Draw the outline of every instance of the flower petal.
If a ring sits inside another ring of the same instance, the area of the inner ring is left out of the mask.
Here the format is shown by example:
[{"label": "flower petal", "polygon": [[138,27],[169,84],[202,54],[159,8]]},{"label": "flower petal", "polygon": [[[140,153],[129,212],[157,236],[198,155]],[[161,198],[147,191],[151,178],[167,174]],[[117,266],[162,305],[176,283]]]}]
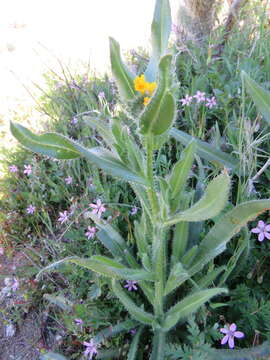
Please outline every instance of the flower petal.
[{"label": "flower petal", "polygon": [[224,334],[228,334],[229,330],[226,328],[221,328],[219,331]]},{"label": "flower petal", "polygon": [[264,234],[265,233],[261,232],[258,237],[258,241],[262,242],[264,239]]},{"label": "flower petal", "polygon": [[270,231],[270,224],[269,224],[265,226],[264,230],[266,231]]},{"label": "flower petal", "polygon": [[260,220],[258,223],[258,227],[261,229],[264,229],[265,225],[264,221]]},{"label": "flower petal", "polygon": [[235,323],[233,323],[229,326],[231,327],[229,328],[231,332],[235,332],[237,327]]},{"label": "flower petal", "polygon": [[234,338],[235,337],[231,336],[230,335],[228,343],[230,348],[232,348],[230,349],[234,348]]},{"label": "flower petal", "polygon": [[245,336],[243,332],[239,331],[235,331],[234,336],[234,337],[239,338],[243,338]]},{"label": "flower petal", "polygon": [[261,232],[261,228],[260,230],[258,227],[256,228],[251,229],[251,232],[254,233],[260,233]]},{"label": "flower petal", "polygon": [[225,335],[221,341],[221,345],[222,345],[226,344],[229,338],[229,335]]},{"label": "flower petal", "polygon": [[264,236],[268,239],[270,239],[270,233],[266,232],[264,232]]}]

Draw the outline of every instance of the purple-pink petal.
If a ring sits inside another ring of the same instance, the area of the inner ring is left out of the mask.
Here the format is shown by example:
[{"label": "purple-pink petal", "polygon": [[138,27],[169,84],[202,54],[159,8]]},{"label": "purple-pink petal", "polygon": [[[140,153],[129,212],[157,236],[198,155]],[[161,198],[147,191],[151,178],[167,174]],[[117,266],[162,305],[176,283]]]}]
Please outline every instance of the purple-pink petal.
[{"label": "purple-pink petal", "polygon": [[260,233],[261,232],[261,228],[260,230],[258,227],[256,228],[251,229],[251,232],[254,233]]},{"label": "purple-pink petal", "polygon": [[258,223],[258,227],[261,229],[263,229],[265,225],[264,221],[260,220]]},{"label": "purple-pink petal", "polygon": [[220,332],[224,334],[228,334],[229,330],[226,328],[222,328],[221,327]]},{"label": "purple-pink petal", "polygon": [[264,231],[270,231],[270,225],[269,224],[265,226]]},{"label": "purple-pink petal", "polygon": [[230,331],[232,332],[236,331],[237,326],[236,325],[235,323],[232,323],[229,328]]},{"label": "purple-pink petal", "polygon": [[261,243],[264,239],[264,234],[265,233],[261,232],[258,237],[258,239]]},{"label": "purple-pink petal", "polygon": [[266,238],[270,240],[270,234],[267,232],[265,232],[263,233]]},{"label": "purple-pink petal", "polygon": [[235,337],[231,336],[230,335],[228,343],[230,348],[232,348],[230,349],[234,348],[234,338]]},{"label": "purple-pink petal", "polygon": [[222,345],[226,344],[229,338],[229,335],[225,335],[221,341],[221,345]]},{"label": "purple-pink petal", "polygon": [[243,332],[239,331],[235,331],[234,333],[234,337],[239,338],[243,338],[245,336]]}]

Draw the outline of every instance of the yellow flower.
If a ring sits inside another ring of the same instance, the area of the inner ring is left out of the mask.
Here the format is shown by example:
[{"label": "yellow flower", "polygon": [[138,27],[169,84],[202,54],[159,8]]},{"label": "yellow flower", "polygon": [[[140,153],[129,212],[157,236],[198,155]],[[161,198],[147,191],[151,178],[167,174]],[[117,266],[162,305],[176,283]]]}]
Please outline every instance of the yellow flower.
[{"label": "yellow flower", "polygon": [[142,76],[137,76],[134,80],[134,86],[135,90],[141,92],[143,95],[148,89],[148,84],[145,80],[144,74],[140,75]]},{"label": "yellow flower", "polygon": [[150,99],[150,97],[144,97],[144,102],[143,103],[145,106],[149,103]]},{"label": "yellow flower", "polygon": [[147,90],[150,96],[151,94],[152,96],[152,94],[156,88],[157,87],[157,83],[155,82],[151,82],[153,83],[147,83]]}]

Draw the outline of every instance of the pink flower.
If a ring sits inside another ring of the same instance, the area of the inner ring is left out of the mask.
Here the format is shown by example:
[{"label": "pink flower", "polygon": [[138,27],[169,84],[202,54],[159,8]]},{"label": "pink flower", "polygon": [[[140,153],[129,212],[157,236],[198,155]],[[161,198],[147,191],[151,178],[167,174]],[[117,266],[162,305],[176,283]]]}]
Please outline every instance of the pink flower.
[{"label": "pink flower", "polygon": [[94,227],[88,226],[87,230],[89,230],[84,234],[87,236],[88,240],[94,237],[97,230],[96,227]]},{"label": "pink flower", "polygon": [[136,283],[137,285],[137,281],[131,280],[126,280],[126,285],[123,286],[128,289],[128,291],[136,290],[135,291],[138,289]]},{"label": "pink flower", "polygon": [[218,104],[217,103],[215,96],[214,98],[214,96],[210,98],[206,98],[206,100],[205,98],[206,102],[205,106],[209,108],[210,109],[211,109]]},{"label": "pink flower", "polygon": [[236,324],[233,323],[229,326],[225,325],[225,327],[220,329],[220,332],[224,334],[226,334],[225,335],[221,341],[221,345],[228,343],[228,344],[231,349],[234,348],[234,337],[238,338],[242,338],[245,336],[243,332],[237,331],[236,332],[237,327]]},{"label": "pink flower", "polygon": [[31,165],[24,165],[24,169],[23,173],[29,176],[32,172],[32,168]]},{"label": "pink flower", "polygon": [[197,91],[195,95],[192,97],[194,98],[198,101],[196,102],[199,103],[205,101],[205,93],[200,91]]},{"label": "pink flower", "polygon": [[270,229],[270,225],[265,224],[264,221],[260,220],[258,223],[256,228],[251,229],[251,232],[254,233],[259,234],[258,237],[258,241],[262,242],[264,239],[265,238],[270,239],[270,235],[269,233]]},{"label": "pink flower", "polygon": [[2,247],[0,247],[0,256],[3,255],[4,255],[4,248]]},{"label": "pink flower", "polygon": [[10,167],[9,165],[9,170],[11,173],[15,173],[18,172],[18,167],[15,165],[11,165]]},{"label": "pink flower", "polygon": [[59,212],[59,216],[60,215],[57,221],[61,223],[62,224],[68,220],[68,212],[66,211],[62,212]]},{"label": "pink flower", "polygon": [[104,91],[100,91],[102,92],[99,92],[98,97],[101,102],[104,98],[105,100],[105,95]]},{"label": "pink flower", "polygon": [[27,207],[26,211],[28,215],[29,214],[33,214],[35,212],[36,208],[36,207],[31,204]]},{"label": "pink flower", "polygon": [[138,208],[134,206],[134,208],[133,206],[130,212],[130,215],[136,215],[138,211]]},{"label": "pink flower", "polygon": [[99,198],[96,202],[96,204],[91,203],[89,206],[93,209],[92,212],[93,214],[97,214],[98,217],[101,218],[103,212],[107,211],[106,210],[105,206],[103,205],[100,199]]},{"label": "pink flower", "polygon": [[188,93],[184,98],[180,99],[180,103],[181,101],[183,106],[185,105],[189,106],[192,101],[193,97],[188,95]]},{"label": "pink flower", "polygon": [[85,342],[84,340],[83,345],[86,346],[86,350],[84,351],[84,355],[88,356],[88,359],[91,360],[95,354],[96,355],[98,353],[97,349],[97,345],[95,345],[93,339],[91,339],[90,342]]},{"label": "pink flower", "polygon": [[73,182],[73,178],[70,176],[69,176],[64,179],[67,185],[69,185]]}]

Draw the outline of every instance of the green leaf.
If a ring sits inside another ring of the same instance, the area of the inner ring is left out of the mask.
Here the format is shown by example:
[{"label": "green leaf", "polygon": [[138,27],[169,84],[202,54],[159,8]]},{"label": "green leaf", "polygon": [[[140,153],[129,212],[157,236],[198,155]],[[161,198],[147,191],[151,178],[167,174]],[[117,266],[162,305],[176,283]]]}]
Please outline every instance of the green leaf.
[{"label": "green leaf", "polygon": [[12,133],[21,144],[33,151],[36,152],[59,159],[73,159],[82,155],[97,166],[105,171],[109,174],[127,181],[133,182],[145,185],[147,185],[147,181],[143,177],[139,176],[130,170],[111,152],[105,148],[99,147],[88,149],[85,148],[74,141],[65,137],[65,136],[59,134],[49,133],[42,135],[36,135],[31,132],[19,124],[11,123],[11,129]]},{"label": "green leaf", "polygon": [[58,354],[53,352],[49,352],[45,354],[43,354],[40,356],[40,360],[68,360],[67,358],[60,354]]},{"label": "green leaf", "polygon": [[40,278],[41,274],[45,272],[50,271],[62,264],[67,263],[72,263],[80,266],[110,278],[132,280],[145,280],[154,281],[154,276],[153,274],[142,269],[130,269],[126,267],[120,263],[112,259],[102,256],[97,255],[90,258],[69,257],[53,263],[43,269],[38,273],[37,278]]},{"label": "green leaf", "polygon": [[74,304],[69,300],[63,296],[59,295],[44,294],[43,297],[45,299],[51,303],[58,306],[59,307],[66,312],[71,312]]},{"label": "green leaf", "polygon": [[175,305],[167,312],[163,326],[164,331],[169,331],[173,327],[181,320],[187,317],[191,314],[197,311],[199,307],[203,305],[213,297],[219,294],[228,292],[225,288],[214,288],[212,289],[202,290],[186,297]]},{"label": "green leaf", "polygon": [[173,199],[178,198],[176,199],[180,200],[180,197],[185,185],[194,160],[194,156],[196,151],[196,143],[195,141],[191,141],[191,143],[185,148],[186,149],[182,152],[180,160],[175,164],[171,172],[170,179],[169,177],[169,182],[171,189],[171,198]]},{"label": "green leaf", "polygon": [[112,288],[115,294],[134,319],[144,324],[151,325],[149,326],[153,325],[155,320],[153,315],[149,313],[138,307],[122,288],[115,280],[112,280]]},{"label": "green leaf", "polygon": [[88,259],[78,258],[73,258],[69,261],[71,262],[88,269],[101,274],[102,275],[117,279],[136,280],[147,280],[154,281],[154,276],[153,274],[142,269],[130,269],[125,267],[120,263],[112,259],[105,257],[106,256],[95,255]]},{"label": "green leaf", "polygon": [[112,72],[115,79],[116,80],[120,95],[126,100],[132,100],[136,96],[135,93],[134,85],[133,81],[134,77],[132,73],[128,69],[123,62],[121,58],[120,51],[120,47],[118,42],[114,39],[110,37],[110,56]]},{"label": "green leaf", "polygon": [[136,332],[135,336],[134,336],[129,349],[127,360],[136,360],[139,351],[138,346],[139,348],[139,343],[140,337],[142,333],[143,329],[143,327],[139,327],[141,328]]},{"label": "green leaf", "polygon": [[159,73],[158,86],[148,105],[145,108],[140,117],[140,130],[142,134],[147,134],[151,133],[155,135],[160,135],[166,132],[169,128],[173,122],[176,114],[176,109],[175,100],[170,90],[171,86],[171,67],[172,55],[165,55],[161,60],[159,66]]},{"label": "green leaf", "polygon": [[151,30],[151,34],[152,54],[148,65],[145,73],[146,79],[150,82],[155,81],[159,62],[161,56],[165,55],[167,51],[169,36],[170,36],[172,20],[171,17],[171,12],[169,0],[156,0],[155,7],[154,16],[152,21]]},{"label": "green leaf", "polygon": [[193,261],[191,266],[188,271],[191,276],[200,271],[203,267],[226,249],[227,242],[236,234],[250,221],[256,218],[257,216],[265,211],[270,209],[270,200],[264,199],[266,200],[256,200],[243,203],[235,207],[234,209],[223,215],[221,219],[214,225],[202,241],[199,246],[196,258]]},{"label": "green leaf", "polygon": [[239,162],[230,155],[217,149],[206,142],[200,140],[186,133],[175,128],[169,129],[169,134],[175,139],[180,142],[184,145],[188,145],[192,140],[196,142],[196,153],[201,157],[206,160],[211,162],[218,163],[220,167],[224,166],[229,169],[232,169],[234,172],[238,170],[240,166]]},{"label": "green leaf", "polygon": [[176,263],[172,269],[166,284],[164,296],[168,295],[170,292],[174,290],[182,284],[190,277],[189,275],[183,267],[181,263]]},{"label": "green leaf", "polygon": [[238,350],[223,349],[221,350],[214,349],[210,349],[208,350],[206,355],[208,360],[217,360],[215,359],[224,360],[268,360],[270,355],[270,342],[268,341],[261,345],[254,347],[249,348],[245,348]]},{"label": "green leaf", "polygon": [[132,329],[134,329],[137,325],[138,327],[138,321],[129,319],[125,321],[113,326],[110,326],[104,329],[99,332],[94,336],[93,341],[95,344],[99,344],[103,342],[107,339],[119,334],[119,333],[123,332],[127,332]]},{"label": "green leaf", "polygon": [[177,213],[166,221],[164,222],[164,226],[172,225],[177,223],[181,221],[187,221],[189,222],[205,220],[213,217],[219,214],[223,209],[227,203],[230,186],[230,178],[226,172],[218,176],[211,181],[208,185],[202,198],[190,208],[182,212]]},{"label": "green leaf", "polygon": [[246,86],[246,88],[248,92],[252,98],[258,109],[261,113],[266,121],[267,121],[268,125],[270,125],[270,92],[266,90],[260,86],[253,80],[243,71],[241,73],[242,79],[243,79]]},{"label": "green leaf", "polygon": [[189,223],[184,221],[177,224],[176,225],[174,231],[172,245],[172,250],[171,261],[172,265],[176,264],[184,254],[186,251],[188,243],[189,227]]},{"label": "green leaf", "polygon": [[23,145],[31,150],[35,152],[41,153],[47,156],[53,157],[59,159],[73,159],[78,158],[82,155],[80,153],[67,138],[61,135],[54,133],[49,133],[41,135],[36,135],[20,124],[11,122],[10,125],[10,129],[13,136]]},{"label": "green leaf", "polygon": [[85,122],[85,123],[89,125],[99,133],[99,134],[111,149],[114,143],[114,138],[111,131],[110,127],[107,123],[107,120],[104,115],[94,111],[91,115],[86,115],[82,118]]}]

